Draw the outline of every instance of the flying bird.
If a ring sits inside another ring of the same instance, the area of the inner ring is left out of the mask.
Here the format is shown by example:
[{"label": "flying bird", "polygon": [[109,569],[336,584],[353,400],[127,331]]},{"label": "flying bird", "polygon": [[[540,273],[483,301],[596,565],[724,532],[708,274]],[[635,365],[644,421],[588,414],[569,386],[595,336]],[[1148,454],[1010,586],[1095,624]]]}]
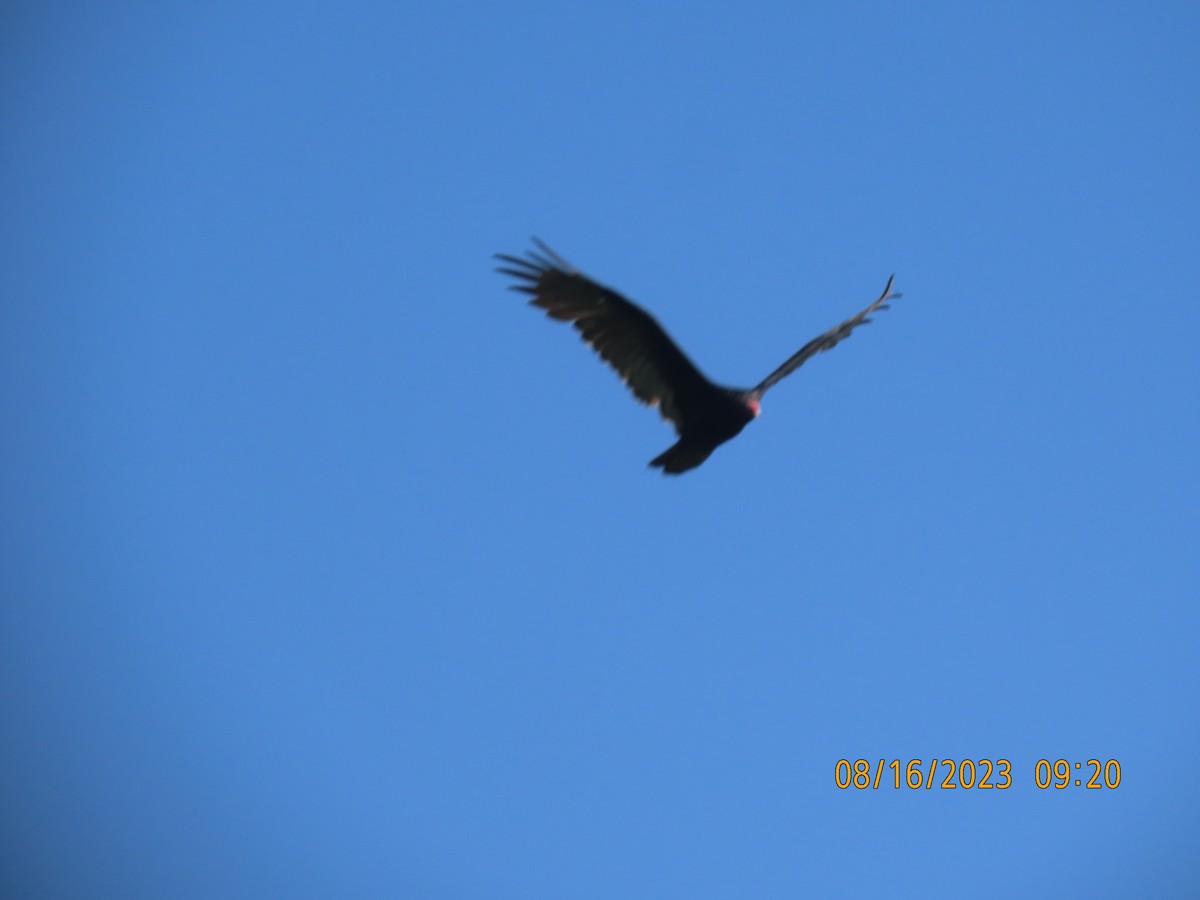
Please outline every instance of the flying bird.
[{"label": "flying bird", "polygon": [[616,291],[589,278],[535,237],[536,251],[528,251],[524,257],[494,254],[504,264],[496,270],[517,280],[511,288],[531,296],[530,304],[544,309],[549,317],[572,323],[585,340],[621,377],[638,400],[660,410],[662,416],[674,424],[679,441],[648,463],[668,474],[680,474],[701,465],[718,446],[734,437],[759,414],[762,394],[819,352],[832,348],[860,325],[870,322],[870,314],[888,308],[887,302],[901,295],[892,292],[893,275],[879,298],[858,313],[807,343],[753,389],[737,389],[714,384],[699,371],[652,316]]}]

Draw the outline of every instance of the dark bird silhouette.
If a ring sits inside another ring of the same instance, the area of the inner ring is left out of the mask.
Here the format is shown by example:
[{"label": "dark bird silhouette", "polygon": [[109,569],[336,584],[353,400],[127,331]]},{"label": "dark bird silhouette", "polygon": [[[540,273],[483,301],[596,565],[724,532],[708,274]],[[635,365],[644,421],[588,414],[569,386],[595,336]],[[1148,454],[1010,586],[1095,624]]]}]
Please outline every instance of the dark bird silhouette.
[{"label": "dark bird silhouette", "polygon": [[527,251],[525,258],[496,253],[495,257],[505,264],[496,270],[517,280],[512,289],[531,295],[530,303],[545,310],[550,318],[571,322],[581,335],[618,374],[641,402],[658,407],[663,417],[674,424],[679,440],[648,464],[670,474],[679,474],[701,465],[719,445],[738,435],[759,413],[763,394],[817,353],[834,347],[858,326],[870,322],[869,314],[888,308],[887,301],[901,295],[892,292],[893,275],[879,298],[860,312],[804,345],[753,389],[737,389],[717,385],[708,380],[683,353],[654,318],[614,290],[593,281],[535,237],[536,251]]}]

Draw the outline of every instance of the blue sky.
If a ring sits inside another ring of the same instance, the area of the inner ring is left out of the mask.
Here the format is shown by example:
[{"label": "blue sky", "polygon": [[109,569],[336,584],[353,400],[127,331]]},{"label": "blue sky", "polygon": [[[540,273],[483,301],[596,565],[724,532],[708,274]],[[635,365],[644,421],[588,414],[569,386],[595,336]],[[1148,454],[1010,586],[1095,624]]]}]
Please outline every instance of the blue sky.
[{"label": "blue sky", "polygon": [[[1200,8],[1188,3],[722,3],[162,4],[11,3],[0,18],[2,520],[0,870],[6,896],[70,898],[353,897],[482,898],[1196,896],[1200,741],[1197,249],[1200,245]],[[535,233],[590,274],[648,306],[713,379],[753,385],[808,339],[870,302],[893,271],[904,297],[846,343],[810,362],[766,397],[761,418],[695,472],[670,480],[645,467],[674,438],[572,335],[506,292],[489,254],[522,251]],[[1010,759],[1009,790],[838,790],[833,775],[841,759]],[[1038,759],[1119,760],[1120,788],[1038,790],[1033,769]]]}]

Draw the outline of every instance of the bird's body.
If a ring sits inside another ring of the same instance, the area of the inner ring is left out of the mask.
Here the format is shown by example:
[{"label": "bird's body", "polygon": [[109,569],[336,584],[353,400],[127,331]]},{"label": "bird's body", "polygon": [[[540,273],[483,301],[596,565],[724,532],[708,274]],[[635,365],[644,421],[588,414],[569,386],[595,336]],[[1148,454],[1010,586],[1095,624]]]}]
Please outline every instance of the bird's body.
[{"label": "bird's body", "polygon": [[721,444],[736,436],[759,412],[761,398],[765,391],[804,363],[810,357],[837,344],[876,311],[887,308],[886,301],[900,295],[891,293],[892,278],[878,300],[856,315],[809,342],[752,390],[719,386],[707,379],[649,314],[613,290],[591,280],[535,238],[538,252],[529,251],[525,258],[496,254],[505,265],[497,270],[519,280],[514,289],[532,295],[530,303],[546,310],[548,317],[572,322],[582,336],[618,373],[640,401],[658,407],[663,417],[674,423],[679,440],[649,463],[669,474],[679,474],[700,465]]},{"label": "bird's body", "polygon": [[676,425],[680,440],[649,463],[654,467],[661,467],[666,474],[678,474],[700,465],[721,444],[738,435],[758,414],[759,406],[753,392],[710,385],[706,395],[698,394],[687,415]]}]

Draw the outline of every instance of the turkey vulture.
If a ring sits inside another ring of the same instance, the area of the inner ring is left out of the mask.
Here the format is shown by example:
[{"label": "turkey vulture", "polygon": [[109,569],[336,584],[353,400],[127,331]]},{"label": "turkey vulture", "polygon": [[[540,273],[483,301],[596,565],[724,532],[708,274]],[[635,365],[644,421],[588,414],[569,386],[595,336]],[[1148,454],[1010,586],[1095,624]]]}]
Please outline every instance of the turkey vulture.
[{"label": "turkey vulture", "polygon": [[583,338],[621,377],[639,401],[658,407],[663,417],[674,423],[679,440],[648,464],[668,474],[679,474],[701,465],[720,444],[734,437],[759,414],[761,395],[817,353],[835,346],[875,311],[888,308],[887,301],[901,295],[891,292],[894,276],[890,277],[881,296],[862,311],[806,344],[753,389],[728,388],[711,383],[677,346],[653,317],[617,292],[590,279],[535,237],[536,251],[528,251],[524,258],[498,253],[494,257],[505,264],[496,270],[517,280],[512,289],[531,295],[530,303],[545,310],[550,318],[572,322]]}]

